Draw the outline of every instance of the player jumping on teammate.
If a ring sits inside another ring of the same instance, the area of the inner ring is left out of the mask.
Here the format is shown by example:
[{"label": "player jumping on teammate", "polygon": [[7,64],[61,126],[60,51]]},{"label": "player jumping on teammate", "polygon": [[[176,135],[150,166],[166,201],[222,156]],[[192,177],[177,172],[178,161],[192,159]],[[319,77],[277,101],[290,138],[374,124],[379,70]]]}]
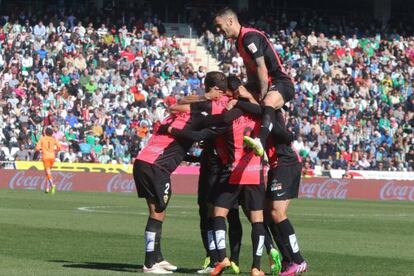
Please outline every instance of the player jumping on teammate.
[{"label": "player jumping on teammate", "polygon": [[267,157],[264,148],[268,137],[274,125],[275,119],[275,109],[279,109],[294,97],[294,88],[293,81],[286,72],[280,59],[272,44],[264,33],[256,29],[244,27],[240,24],[236,13],[232,10],[228,8],[224,8],[216,14],[215,21],[218,31],[225,34],[227,38],[231,38],[236,40],[236,47],[245,64],[249,83],[254,82],[260,85],[260,98],[263,109],[262,121],[260,131],[258,137],[254,138],[247,136],[244,137],[246,144],[250,146],[256,154],[263,157],[267,162]]}]

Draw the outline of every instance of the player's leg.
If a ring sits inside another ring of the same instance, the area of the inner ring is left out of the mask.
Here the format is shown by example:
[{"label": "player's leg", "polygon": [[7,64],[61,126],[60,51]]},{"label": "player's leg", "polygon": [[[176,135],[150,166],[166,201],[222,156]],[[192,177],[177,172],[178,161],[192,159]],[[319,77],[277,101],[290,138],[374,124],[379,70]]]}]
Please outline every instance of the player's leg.
[{"label": "player's leg", "polygon": [[253,248],[252,253],[253,260],[252,261],[251,271],[251,275],[256,276],[260,276],[265,274],[261,269],[261,257],[263,253],[263,249],[265,245],[265,241],[266,231],[264,225],[264,218],[263,211],[264,207],[265,193],[264,185],[263,183],[259,185],[243,185],[243,199],[245,207],[249,212],[249,219],[251,223],[252,228],[251,235],[251,239]]},{"label": "player's leg", "polygon": [[213,223],[214,223],[213,218],[213,210],[214,208],[211,203],[207,203],[208,211],[207,235],[208,247],[208,256],[209,256],[205,263],[205,267],[197,272],[200,274],[208,274],[213,270],[215,265],[218,261],[218,254],[217,247],[215,239]]},{"label": "player's leg", "polygon": [[209,184],[208,182],[209,178],[209,174],[208,157],[206,153],[206,148],[202,153],[200,157],[200,173],[198,181],[198,196],[197,200],[199,208],[199,216],[200,222],[199,220],[200,233],[202,241],[206,254],[206,258],[210,257],[209,256],[208,241],[208,234],[207,236],[208,228],[208,218],[209,220],[208,211],[207,200],[206,198],[208,193],[209,187],[208,189]]},{"label": "player's leg", "polygon": [[294,273],[304,272],[307,268],[307,264],[301,255],[299,246],[293,226],[288,218],[287,213],[287,209],[291,200],[281,200],[279,201],[274,201],[273,204],[271,213],[274,221],[280,236],[281,241],[291,257],[292,261],[289,266],[281,275],[291,275],[292,271]]},{"label": "player's leg", "polygon": [[145,240],[145,248],[144,273],[165,274],[169,274],[177,268],[165,261],[161,251],[161,242],[162,226],[165,216],[165,211],[171,195],[171,191],[169,181],[169,175],[165,173],[145,162],[138,160],[136,160],[134,164],[133,172],[135,183],[137,188],[138,196],[146,199],[149,214],[144,234]]},{"label": "player's leg", "polygon": [[209,273],[217,261],[217,255],[215,243],[213,236],[212,219],[213,207],[211,203],[213,187],[216,183],[221,169],[221,163],[217,156],[211,153],[211,149],[208,148],[203,151],[200,162],[200,174],[198,184],[198,199],[200,223],[200,233],[206,253],[206,257],[204,261],[203,268],[197,272],[200,273]]},{"label": "player's leg", "polygon": [[268,253],[270,267],[271,269],[272,275],[279,275],[282,266],[281,262],[282,262],[280,253],[279,252],[275,247],[273,241],[274,237],[274,235],[272,240],[272,231],[269,226],[269,225],[272,220],[270,212],[271,206],[267,205],[266,203],[264,211],[265,231],[266,229],[265,236],[265,244],[267,255]]},{"label": "player's leg", "polygon": [[47,193],[51,192],[51,194],[54,194],[56,190],[56,186],[54,185],[52,176],[51,171],[52,166],[53,168],[54,160],[52,159],[44,159],[43,162],[45,171],[46,183],[45,192]]},{"label": "player's leg", "polygon": [[165,210],[160,211],[157,205],[158,205],[154,199],[146,199],[149,211],[149,215],[146,226],[145,231],[145,252],[146,250],[144,265],[144,273],[165,274],[170,274],[178,268],[165,260],[161,252],[161,247],[162,225],[165,218]]},{"label": "player's leg", "polygon": [[163,258],[162,255],[160,245],[162,229],[162,224],[164,220],[165,216],[165,211],[157,212],[156,209],[156,204],[155,199],[147,198],[146,200],[148,205],[149,215],[146,226],[145,231],[145,251],[146,251],[144,264],[146,268],[150,268],[161,260],[158,259]]},{"label": "player's leg", "polygon": [[263,220],[263,210],[256,210],[254,211],[250,211],[250,219],[252,227],[251,235],[251,239],[253,247],[253,259],[251,269],[251,275],[264,275],[263,271],[261,271],[261,257],[263,253],[263,249],[265,241],[265,230]]},{"label": "player's leg", "polygon": [[209,257],[209,253],[208,236],[208,230],[209,218],[208,211],[209,213],[208,207],[206,202],[199,202],[198,207],[199,205],[199,216],[200,222],[199,220],[200,233],[203,245],[204,248],[206,253],[206,257]]},{"label": "player's leg", "polygon": [[209,274],[212,276],[219,275],[225,269],[231,266],[231,263],[226,254],[226,222],[225,220],[227,216],[229,211],[234,205],[238,200],[241,189],[240,185],[232,185],[227,182],[229,178],[231,173],[231,168],[223,169],[217,182],[216,191],[213,196],[214,200],[213,224],[214,234],[218,256],[218,261],[215,265],[214,270]]},{"label": "player's leg", "polygon": [[227,218],[229,227],[229,231],[228,236],[229,234],[230,256],[231,266],[234,273],[238,274],[240,273],[239,262],[239,258],[241,246],[242,236],[242,227],[240,219],[238,204],[238,202],[235,207],[230,209]]},{"label": "player's leg", "polygon": [[297,198],[300,181],[300,175],[301,165],[297,164],[292,166],[278,168],[273,172],[268,175],[273,175],[273,179],[270,183],[270,192],[273,188],[271,214],[274,224],[272,226],[274,232],[280,237],[280,241],[287,250],[290,257],[292,261],[287,268],[281,275],[290,275],[293,273],[298,273],[306,271],[307,265],[301,254],[295,231],[288,217],[287,212],[290,203],[290,199]]},{"label": "player's leg", "polygon": [[269,91],[266,95],[262,103],[263,107],[263,112],[261,126],[258,138],[253,138],[246,136],[244,137],[247,145],[253,149],[256,155],[265,157],[264,158],[266,162],[267,158],[265,154],[264,144],[265,146],[269,135],[271,132],[275,123],[275,110],[283,107],[283,105],[292,99],[294,95],[294,88],[292,84],[288,83],[277,83],[269,88]]},{"label": "player's leg", "polygon": [[231,263],[226,254],[226,233],[227,229],[226,224],[226,218],[230,208],[214,206],[214,212],[212,220],[213,224],[214,236],[215,241],[218,260],[215,265],[214,270],[209,274],[212,276],[220,275],[223,270],[231,266]]},{"label": "player's leg", "polygon": [[[206,257],[202,268],[196,272],[199,274],[209,274],[213,270],[215,265],[218,260],[218,255],[215,238],[214,239],[213,218],[213,208],[212,204],[208,202],[204,202],[203,204],[206,208],[206,213],[200,215],[200,225],[205,231],[201,230],[202,235],[203,243],[206,248]],[[205,225],[202,225],[202,219],[206,219]],[[199,202],[199,207],[200,205],[203,202]]]},{"label": "player's leg", "polygon": [[278,274],[283,267],[287,267],[288,264],[292,262],[292,259],[289,252],[283,242],[280,233],[278,229],[277,224],[273,219],[271,214],[273,203],[271,200],[267,200],[265,210],[265,223],[268,230],[270,231],[273,238],[279,251],[276,255],[275,252],[271,252],[270,256],[272,257],[271,269],[273,274]]}]

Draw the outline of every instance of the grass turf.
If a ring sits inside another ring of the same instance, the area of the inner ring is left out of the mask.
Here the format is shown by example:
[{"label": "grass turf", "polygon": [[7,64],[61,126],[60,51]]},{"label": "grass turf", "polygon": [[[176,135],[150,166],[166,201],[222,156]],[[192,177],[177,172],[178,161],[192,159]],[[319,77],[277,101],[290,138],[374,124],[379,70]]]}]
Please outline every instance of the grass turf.
[{"label": "grass turf", "polygon": [[[24,191],[0,190],[0,275],[112,275],[137,273],[143,261],[143,232],[147,219],[145,203],[133,194],[64,192],[52,196],[36,191]],[[305,200],[301,199],[293,202],[290,208],[290,217],[294,224],[302,251],[309,264],[309,271],[306,275],[414,275],[414,234],[414,204],[409,202],[384,202]],[[180,267],[180,274],[194,274],[203,262],[203,251],[198,228],[198,214],[195,196],[174,195],[170,203],[166,220],[164,224],[162,245],[164,254],[167,259]],[[247,221],[243,218],[244,235],[241,256],[241,265],[242,273],[248,273],[251,261],[250,228]],[[269,271],[265,253],[262,264],[265,271]]]}]

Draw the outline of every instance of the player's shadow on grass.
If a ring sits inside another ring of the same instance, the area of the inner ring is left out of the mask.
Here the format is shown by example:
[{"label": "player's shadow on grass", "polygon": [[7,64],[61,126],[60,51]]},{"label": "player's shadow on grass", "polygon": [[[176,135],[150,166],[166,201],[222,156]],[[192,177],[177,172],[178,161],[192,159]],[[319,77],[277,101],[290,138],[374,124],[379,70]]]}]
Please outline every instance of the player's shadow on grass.
[{"label": "player's shadow on grass", "polygon": [[61,263],[63,267],[68,268],[78,268],[100,270],[118,271],[123,272],[132,272],[136,273],[138,271],[142,269],[142,265],[133,264],[117,263],[111,263],[89,262],[78,262],[62,260],[51,260],[48,262],[52,262]]},{"label": "player's shadow on grass", "polygon": [[[51,262],[62,263],[62,266],[66,268],[77,268],[101,270],[117,271],[124,272],[131,272],[135,273],[138,272],[142,272],[143,265],[132,264],[116,263],[110,263],[88,262],[75,262],[63,260],[48,260]],[[197,273],[197,269],[180,268],[175,272],[186,274],[193,274],[193,275]]]}]

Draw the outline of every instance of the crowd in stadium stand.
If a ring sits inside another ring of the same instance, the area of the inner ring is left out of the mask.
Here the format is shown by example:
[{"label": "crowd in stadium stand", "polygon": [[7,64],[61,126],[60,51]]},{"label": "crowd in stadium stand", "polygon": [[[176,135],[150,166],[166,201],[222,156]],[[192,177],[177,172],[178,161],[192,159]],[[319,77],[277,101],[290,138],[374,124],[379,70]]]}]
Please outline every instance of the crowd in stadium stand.
[{"label": "crowd in stadium stand", "polygon": [[[52,20],[35,20],[21,15],[15,18],[3,17],[0,21],[0,160],[31,160],[39,158],[32,151],[45,126],[52,126],[64,149],[57,157],[64,162],[129,163],[167,114],[167,107],[184,95],[202,93],[205,68],[193,68],[174,39],[163,36],[163,25],[155,16],[121,22],[116,25],[94,24],[77,20],[75,16],[66,16],[63,22],[56,17]],[[296,83],[296,96],[289,108],[287,126],[298,137],[294,144],[304,160],[305,173],[320,165],[324,168],[392,170],[414,170],[414,145],[413,126],[414,99],[412,82],[414,71],[414,37],[404,37],[391,30],[385,38],[380,35],[353,35],[357,30],[350,24],[340,30],[341,24],[318,26],[318,22],[310,20],[304,28],[305,22],[290,20],[282,16],[279,20],[267,21],[263,18],[248,23],[270,32],[275,47]],[[234,46],[222,36],[210,32],[205,24],[195,18],[195,25],[202,35],[200,40],[219,60],[224,72],[245,78],[242,59],[237,55]],[[335,36],[338,30],[348,35]],[[321,30],[329,30],[326,37]],[[199,148],[194,148],[195,154],[199,154]]]},{"label": "crowd in stadium stand", "polygon": [[130,163],[160,121],[167,116],[166,107],[176,102],[179,96],[202,92],[201,79],[204,73],[202,68],[195,70],[182,53],[174,37],[168,38],[159,33],[165,28],[156,17],[150,17],[145,21],[138,20],[129,28],[124,24],[114,26],[85,24],[70,17],[56,24],[41,20],[34,22],[24,18],[2,18],[3,23],[0,29],[0,160],[28,160],[39,159],[33,150],[45,127],[50,126],[54,128],[56,138],[61,142],[63,149],[58,156],[61,161],[70,162]]}]

